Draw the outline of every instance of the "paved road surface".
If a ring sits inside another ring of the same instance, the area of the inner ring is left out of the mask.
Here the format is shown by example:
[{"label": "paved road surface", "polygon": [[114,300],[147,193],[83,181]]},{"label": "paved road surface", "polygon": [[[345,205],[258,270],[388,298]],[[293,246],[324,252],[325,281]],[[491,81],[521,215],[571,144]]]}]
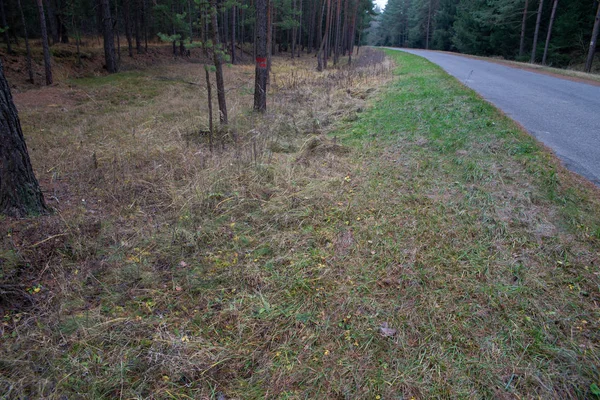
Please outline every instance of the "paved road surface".
[{"label": "paved road surface", "polygon": [[600,187],[600,87],[510,67],[503,65],[451,54],[423,50],[401,49],[404,51],[421,56],[438,65],[493,104],[522,125],[539,140],[551,148],[569,169],[584,176]]}]

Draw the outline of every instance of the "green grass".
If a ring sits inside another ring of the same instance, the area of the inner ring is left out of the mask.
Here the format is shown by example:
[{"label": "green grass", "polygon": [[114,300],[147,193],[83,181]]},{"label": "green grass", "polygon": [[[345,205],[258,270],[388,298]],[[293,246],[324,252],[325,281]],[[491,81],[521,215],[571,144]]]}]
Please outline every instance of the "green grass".
[{"label": "green grass", "polygon": [[[0,358],[0,389],[16,388],[39,397],[82,396],[92,398],[206,398],[293,399],[336,398],[390,399],[471,398],[592,398],[599,382],[599,287],[598,268],[600,213],[597,191],[585,187],[515,124],[434,65],[413,55],[389,52],[397,65],[393,82],[380,91],[356,121],[340,123],[333,134],[353,151],[349,154],[327,153],[301,159],[298,154],[278,154],[269,166],[259,165],[239,173],[240,189],[232,191],[225,181],[214,185],[202,209],[182,206],[170,215],[153,215],[154,222],[134,229],[136,220],[149,218],[149,207],[131,205],[119,219],[104,221],[92,241],[68,243],[57,279],[67,288],[57,299],[43,289],[37,294],[55,306],[48,315],[7,315]],[[384,337],[379,329],[385,323],[397,332]]]}]

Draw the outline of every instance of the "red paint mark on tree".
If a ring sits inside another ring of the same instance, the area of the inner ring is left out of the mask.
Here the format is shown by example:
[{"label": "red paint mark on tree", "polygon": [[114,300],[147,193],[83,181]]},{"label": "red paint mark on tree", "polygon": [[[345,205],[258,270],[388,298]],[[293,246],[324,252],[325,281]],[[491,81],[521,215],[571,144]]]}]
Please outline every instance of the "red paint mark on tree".
[{"label": "red paint mark on tree", "polygon": [[259,68],[267,68],[267,59],[263,57],[257,57],[256,59],[256,63]]}]

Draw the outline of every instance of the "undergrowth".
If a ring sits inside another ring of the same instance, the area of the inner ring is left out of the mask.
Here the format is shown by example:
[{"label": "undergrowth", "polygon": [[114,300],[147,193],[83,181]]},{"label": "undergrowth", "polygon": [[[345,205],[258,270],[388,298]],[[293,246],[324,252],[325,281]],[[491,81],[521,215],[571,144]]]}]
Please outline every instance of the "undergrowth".
[{"label": "undergrowth", "polygon": [[390,83],[389,61],[369,52],[373,64],[315,73],[313,58],[277,62],[271,79],[270,114],[259,118],[250,112],[253,67],[236,65],[227,70],[233,126],[219,138],[219,152],[209,153],[203,133],[206,129],[199,72],[181,65],[132,76],[140,84],[130,85],[118,79],[104,84],[76,80],[63,93],[73,101],[62,110],[38,108],[21,111],[36,168],[57,215],[25,221],[4,221],[2,264],[5,309],[0,356],[0,390],[8,398],[42,397],[131,398],[368,398],[593,398],[598,388],[598,270],[600,219],[597,190],[568,172],[544,149],[499,112],[433,65],[410,54],[389,53],[397,67]]}]

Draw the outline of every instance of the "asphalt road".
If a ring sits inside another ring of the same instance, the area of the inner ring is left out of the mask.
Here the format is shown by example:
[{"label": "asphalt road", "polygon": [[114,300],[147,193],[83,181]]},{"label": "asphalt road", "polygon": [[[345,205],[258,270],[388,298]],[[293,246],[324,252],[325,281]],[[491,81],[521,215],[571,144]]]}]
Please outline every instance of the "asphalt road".
[{"label": "asphalt road", "polygon": [[539,140],[552,149],[569,169],[587,178],[600,187],[600,87],[589,84],[576,82],[547,75],[457,55],[423,50],[401,49],[403,51],[423,57],[440,66],[447,72],[478,93],[520,124]]}]

